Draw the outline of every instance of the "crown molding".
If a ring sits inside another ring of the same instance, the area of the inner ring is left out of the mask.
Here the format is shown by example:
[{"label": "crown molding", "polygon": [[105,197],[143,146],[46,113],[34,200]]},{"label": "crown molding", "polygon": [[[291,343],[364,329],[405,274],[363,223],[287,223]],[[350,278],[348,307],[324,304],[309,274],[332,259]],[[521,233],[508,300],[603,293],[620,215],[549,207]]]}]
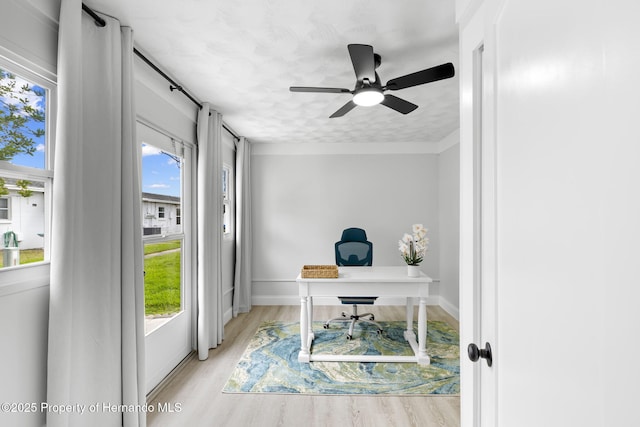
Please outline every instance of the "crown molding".
[{"label": "crown molding", "polygon": [[460,142],[460,134],[459,129],[456,129],[446,137],[442,139],[442,140],[438,142],[438,149],[439,149],[438,153],[441,153],[456,145]]},{"label": "crown molding", "polygon": [[378,143],[262,143],[252,143],[252,155],[342,155],[387,154],[438,154],[459,142],[459,131],[457,130],[437,143],[420,142],[420,143],[411,142],[407,143],[400,142]]}]

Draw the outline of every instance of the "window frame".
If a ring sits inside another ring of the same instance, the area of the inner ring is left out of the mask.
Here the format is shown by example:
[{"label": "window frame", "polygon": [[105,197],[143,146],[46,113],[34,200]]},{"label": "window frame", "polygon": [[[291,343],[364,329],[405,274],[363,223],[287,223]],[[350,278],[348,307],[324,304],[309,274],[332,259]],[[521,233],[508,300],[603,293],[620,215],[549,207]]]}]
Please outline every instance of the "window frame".
[{"label": "window frame", "polygon": [[[2,200],[6,200],[6,207],[4,207],[0,205],[0,223],[7,222],[11,222],[11,198],[7,196],[0,196],[0,201]],[[3,219],[2,212],[6,212],[7,217]]]},{"label": "window frame", "polygon": [[0,296],[10,293],[19,292],[35,287],[45,286],[49,284],[51,217],[51,209],[53,198],[54,158],[56,134],[55,128],[57,113],[57,83],[54,75],[46,76],[33,69],[31,63],[13,55],[11,60],[0,52],[0,68],[15,74],[46,91],[45,102],[45,163],[43,169],[12,164],[6,161],[0,161],[0,174],[7,177],[44,182],[44,240],[43,244],[44,260],[32,263],[9,267],[0,268]]},{"label": "window frame", "polygon": [[[194,294],[192,290],[195,276],[195,262],[194,234],[195,218],[192,204],[194,200],[195,180],[196,176],[195,157],[196,145],[177,137],[161,127],[139,116],[136,121],[136,126],[143,126],[158,134],[165,141],[147,142],[152,146],[160,149],[166,153],[172,153],[181,159],[182,164],[180,168],[181,173],[180,222],[181,232],[169,232],[160,234],[144,235],[142,239],[143,247],[149,243],[158,243],[176,240],[181,241],[181,292],[181,307],[180,311],[167,318],[167,322],[183,314],[188,303],[192,313],[194,306]],[[171,223],[171,216],[172,208],[165,208],[165,218],[158,218]],[[137,143],[143,142],[143,138],[138,131]],[[153,333],[154,329],[146,333],[146,335]],[[143,173],[141,164],[140,173]],[[142,193],[146,192],[143,186]],[[157,214],[157,207],[154,212]]]},{"label": "window frame", "polygon": [[229,164],[223,163],[222,170],[222,184],[223,206],[222,224],[223,232],[223,236],[228,237],[233,236],[233,219],[231,216],[232,200],[231,191],[233,183],[230,181],[233,179],[232,168]]}]

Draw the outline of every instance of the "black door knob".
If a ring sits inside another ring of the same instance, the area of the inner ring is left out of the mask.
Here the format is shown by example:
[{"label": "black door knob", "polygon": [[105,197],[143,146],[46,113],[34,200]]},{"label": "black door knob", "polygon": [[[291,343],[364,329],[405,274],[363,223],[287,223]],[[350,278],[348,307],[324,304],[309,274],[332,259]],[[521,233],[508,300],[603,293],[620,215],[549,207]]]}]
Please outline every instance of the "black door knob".
[{"label": "black door knob", "polygon": [[475,343],[468,344],[468,355],[470,360],[474,362],[478,361],[481,357],[487,361],[487,364],[490,368],[492,365],[492,353],[490,344],[487,342],[484,349],[479,349]]}]

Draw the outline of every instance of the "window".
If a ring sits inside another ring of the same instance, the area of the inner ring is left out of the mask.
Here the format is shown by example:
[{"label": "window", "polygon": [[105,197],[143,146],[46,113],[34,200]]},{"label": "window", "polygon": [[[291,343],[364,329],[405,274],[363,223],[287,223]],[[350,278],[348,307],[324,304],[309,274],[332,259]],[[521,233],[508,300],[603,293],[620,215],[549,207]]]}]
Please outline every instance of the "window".
[{"label": "window", "polygon": [[222,182],[223,204],[223,233],[226,235],[231,233],[231,208],[230,203],[229,192],[231,169],[228,165],[223,165]]},{"label": "window", "polygon": [[7,222],[10,218],[9,202],[9,198],[5,197],[1,197],[3,198],[0,198],[0,220],[7,220]]},{"label": "window", "polygon": [[170,137],[154,127],[138,122],[137,133],[142,152],[141,168],[142,180],[142,213],[145,283],[145,304],[146,332],[149,333],[185,309],[185,266],[189,259],[188,239],[185,235],[185,223],[189,217],[188,213],[183,217],[185,193],[189,193],[189,178],[192,169],[186,160],[182,143]]},{"label": "window", "polygon": [[50,207],[53,172],[51,155],[52,149],[52,135],[54,86],[47,80],[19,66],[0,57],[0,236],[1,268],[5,268],[49,260],[48,248],[50,223]]},{"label": "window", "polygon": [[229,185],[230,167],[226,165],[223,166],[222,183],[222,187],[223,199],[228,201],[229,197]]}]

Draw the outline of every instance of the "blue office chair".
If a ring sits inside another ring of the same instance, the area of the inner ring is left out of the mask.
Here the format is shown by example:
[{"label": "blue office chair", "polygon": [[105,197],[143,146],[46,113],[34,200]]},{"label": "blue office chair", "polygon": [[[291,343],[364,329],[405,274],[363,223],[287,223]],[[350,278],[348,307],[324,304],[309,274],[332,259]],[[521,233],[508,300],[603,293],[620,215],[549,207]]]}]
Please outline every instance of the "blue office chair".
[{"label": "blue office chair", "polygon": [[[335,243],[335,250],[336,264],[339,266],[372,266],[372,243],[368,241],[365,230],[358,228],[348,228],[343,231],[341,240]],[[349,304],[353,306],[353,313],[349,315],[348,313],[342,312],[341,317],[330,319],[323,325],[326,330],[331,322],[350,322],[349,330],[347,335],[347,339],[352,339],[353,331],[356,322],[360,321],[372,324],[377,326],[379,335],[383,332],[380,325],[374,321],[374,315],[371,313],[358,314],[358,305],[373,305],[377,297],[357,296],[338,296],[342,304]]]}]

